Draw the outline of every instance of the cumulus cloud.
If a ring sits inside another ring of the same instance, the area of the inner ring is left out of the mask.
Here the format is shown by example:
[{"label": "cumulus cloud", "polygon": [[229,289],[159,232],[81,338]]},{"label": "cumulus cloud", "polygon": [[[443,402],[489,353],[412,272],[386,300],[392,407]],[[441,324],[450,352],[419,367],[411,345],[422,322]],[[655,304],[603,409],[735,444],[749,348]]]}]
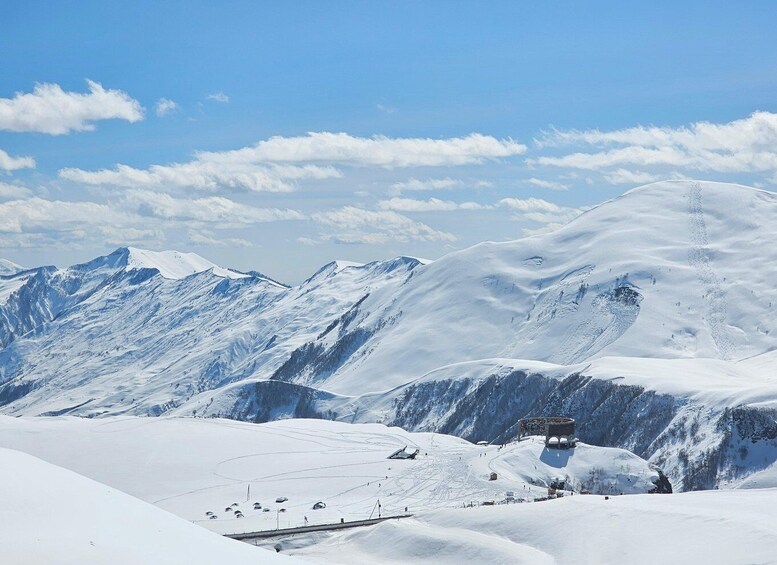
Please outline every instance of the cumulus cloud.
[{"label": "cumulus cloud", "polygon": [[276,163],[323,162],[375,167],[394,168],[424,166],[451,166],[478,163],[488,159],[495,159],[522,154],[526,151],[526,146],[515,142],[511,139],[500,139],[480,134],[471,134],[466,137],[438,139],[422,138],[356,137],[345,133],[311,132],[304,136],[292,137],[274,137],[261,141],[254,146],[226,152],[201,152],[197,154],[198,159],[211,162],[252,163]]},{"label": "cumulus cloud", "polygon": [[688,177],[679,173],[675,172],[667,174],[656,174],[638,170],[631,171],[626,169],[621,168],[614,171],[604,174],[604,179],[611,184],[625,184],[632,185],[645,184],[662,180],[681,180],[688,179]]},{"label": "cumulus cloud", "polygon": [[25,187],[18,185],[0,182],[0,200],[14,200],[28,198],[32,195],[32,191]]},{"label": "cumulus cloud", "polygon": [[188,240],[191,244],[203,246],[214,247],[246,248],[255,246],[252,242],[241,238],[226,238],[218,236],[206,230],[199,231],[189,230],[188,235]]},{"label": "cumulus cloud", "polygon": [[336,210],[321,212],[312,215],[312,219],[323,226],[336,229],[336,233],[322,235],[325,239],[329,239],[337,243],[350,244],[362,243],[371,244],[382,244],[391,241],[405,242],[414,241],[455,241],[456,237],[450,233],[435,230],[426,224],[415,221],[403,215],[393,211],[371,211],[351,206],[347,206]]},{"label": "cumulus cloud", "polygon": [[206,99],[221,103],[229,103],[229,97],[222,92],[216,92],[218,93],[213,93],[206,96]]},{"label": "cumulus cloud", "polygon": [[122,200],[129,208],[141,215],[160,219],[193,220],[208,222],[218,222],[226,225],[237,224],[249,224],[288,220],[298,220],[305,219],[305,215],[295,210],[271,208],[259,208],[241,204],[229,199],[218,196],[195,199],[186,199],[176,198],[168,194],[150,191],[132,191]]},{"label": "cumulus cloud", "polygon": [[391,210],[399,212],[419,212],[442,211],[465,210],[479,210],[492,208],[492,206],[480,204],[476,202],[465,202],[461,203],[433,198],[426,200],[420,200],[405,198],[393,198],[379,202],[378,207],[383,210]]},{"label": "cumulus cloud", "polygon": [[[525,199],[511,198],[506,198],[499,201],[498,205],[507,209],[512,212],[515,219],[532,221],[541,224],[545,224],[547,231],[558,228],[575,218],[584,211],[578,208],[563,207],[551,202],[538,198],[529,198]],[[526,232],[527,234],[534,233],[542,233],[534,229],[532,232]]]},{"label": "cumulus cloud", "polygon": [[44,233],[53,232],[82,232],[85,226],[128,224],[130,219],[125,213],[115,210],[107,205],[90,202],[76,202],[49,200],[37,197],[27,199],[13,200],[8,202],[0,203],[0,233],[11,234],[21,234],[25,232],[40,232]]},{"label": "cumulus cloud", "polygon": [[16,93],[14,98],[0,98],[0,130],[19,132],[35,132],[56,135],[66,134],[72,131],[91,131],[95,129],[93,122],[101,120],[119,119],[134,123],[144,118],[143,109],[139,103],[121,90],[106,89],[96,82],[87,79],[88,93],[65,92],[58,84],[37,84],[32,93]]},{"label": "cumulus cloud", "polygon": [[499,201],[499,205],[520,212],[531,212],[535,211],[550,212],[559,212],[562,208],[556,204],[539,198],[529,198],[525,199],[511,198],[506,198]]},{"label": "cumulus cloud", "polygon": [[[438,139],[372,137],[363,138],[325,132],[299,137],[272,137],[253,146],[236,150],[216,152],[197,152],[194,159],[188,162],[157,165],[142,169],[120,164],[113,169],[90,171],[74,168],[61,169],[59,173],[61,178],[84,184],[145,188],[175,188],[188,187],[206,190],[215,190],[223,188],[278,192],[295,190],[295,181],[306,179],[329,179],[343,176],[337,165],[391,168],[417,166],[452,166],[517,154],[524,151],[526,147],[509,140],[498,140],[492,137],[475,134],[462,138]],[[439,181],[425,181],[431,186],[444,186],[449,179]],[[414,185],[411,179],[406,186]]]},{"label": "cumulus cloud", "polygon": [[569,185],[556,181],[552,181],[544,179],[534,178],[529,178],[524,182],[529,185],[534,186],[545,189],[559,191],[565,191],[569,189]]},{"label": "cumulus cloud", "polygon": [[406,181],[398,182],[391,185],[391,189],[392,193],[399,194],[405,191],[420,191],[449,190],[459,188],[464,185],[462,180],[449,178],[420,180],[415,178],[411,178]]},{"label": "cumulus cloud", "polygon": [[298,166],[290,165],[258,165],[250,163],[220,163],[195,160],[187,163],[175,163],[168,165],[154,165],[146,169],[140,169],[121,164],[112,169],[90,171],[74,168],[63,169],[59,171],[60,178],[83,184],[116,186],[131,188],[193,188],[203,190],[215,191],[223,188],[241,190],[275,192],[286,192],[294,190],[296,181],[303,179],[323,179],[340,177],[341,173],[332,167],[324,167],[313,165]]},{"label": "cumulus cloud", "polygon": [[179,109],[179,105],[175,101],[168,99],[164,98],[160,98],[155,105],[155,112],[158,117],[163,117]]},{"label": "cumulus cloud", "polygon": [[35,168],[36,164],[34,159],[28,156],[20,157],[13,157],[1,149],[0,150],[0,170],[10,171],[22,169]]},{"label": "cumulus cloud", "polygon": [[[203,237],[197,241],[203,245],[217,245],[212,241],[208,242],[206,237],[212,230],[243,229],[260,223],[306,219],[305,215],[296,210],[273,208],[261,208],[241,204],[222,197],[209,197],[188,200],[153,191],[132,190],[115,201],[103,202],[52,200],[35,196],[26,188],[13,184],[0,183],[0,247],[37,247],[67,244],[79,245],[108,242],[122,244],[134,243],[163,242],[168,231],[189,231]],[[243,245],[236,238],[220,238],[221,244]]]},{"label": "cumulus cloud", "polygon": [[777,114],[766,112],[756,112],[748,117],[720,124],[703,121],[680,127],[639,126],[609,131],[593,130],[554,130],[546,133],[536,141],[538,147],[590,146],[593,151],[579,151],[557,156],[543,156],[527,160],[527,164],[591,170],[619,169],[613,173],[625,179],[624,170],[645,178],[649,174],[656,175],[645,168],[670,167],[674,169],[724,173],[777,171]]}]

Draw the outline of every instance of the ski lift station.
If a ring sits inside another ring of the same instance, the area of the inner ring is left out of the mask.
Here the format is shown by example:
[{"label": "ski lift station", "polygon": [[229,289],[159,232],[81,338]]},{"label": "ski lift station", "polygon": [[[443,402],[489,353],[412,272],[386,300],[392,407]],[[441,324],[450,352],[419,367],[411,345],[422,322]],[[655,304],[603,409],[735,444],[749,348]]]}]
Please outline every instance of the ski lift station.
[{"label": "ski lift station", "polygon": [[528,436],[545,435],[545,447],[556,449],[565,449],[575,447],[577,439],[575,436],[575,420],[571,418],[561,417],[537,417],[535,418],[527,418],[519,420],[519,439]]}]

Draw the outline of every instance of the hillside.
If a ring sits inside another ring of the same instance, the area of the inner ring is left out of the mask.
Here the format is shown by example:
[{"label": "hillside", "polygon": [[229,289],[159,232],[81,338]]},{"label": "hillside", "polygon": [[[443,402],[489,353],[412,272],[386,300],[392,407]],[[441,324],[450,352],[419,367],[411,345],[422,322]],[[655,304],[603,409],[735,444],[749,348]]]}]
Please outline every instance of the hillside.
[{"label": "hillside", "polygon": [[338,533],[322,541],[301,538],[282,540],[287,552],[310,560],[336,564],[360,563],[365,565],[436,564],[466,565],[475,562],[510,565],[579,564],[595,563],[603,565],[673,563],[703,563],[713,565],[729,565],[733,563],[775,564],[775,536],[772,508],[777,501],[777,490],[699,492],[668,496],[639,495],[618,497],[576,496],[541,503],[440,511],[409,520],[386,522],[369,529]]},{"label": "hillside", "polygon": [[0,531],[0,561],[11,564],[46,565],[53,563],[86,565],[155,563],[178,564],[208,564],[225,560],[238,564],[258,563],[300,565],[305,562],[217,536],[161,510],[107,486],[18,451],[0,448],[0,491],[3,501],[0,511],[3,527]]},{"label": "hillside", "polygon": [[[547,487],[555,480],[563,480],[568,491],[636,495],[658,489],[659,472],[638,456],[620,449],[581,445],[569,451],[547,449],[538,437],[500,447],[496,445],[482,447],[449,435],[410,432],[377,424],[349,424],[319,420],[284,420],[259,425],[214,419],[142,418],[126,417],[97,419],[0,417],[0,446],[23,451],[90,477],[219,533],[235,533],[303,525],[306,516],[311,524],[367,519],[380,499],[384,516],[412,513],[505,499],[507,491],[513,491],[517,500],[529,501],[547,496]],[[389,460],[387,456],[406,446],[420,450],[416,460]],[[314,511],[311,506],[322,500],[327,508]],[[289,498],[284,504],[275,503],[280,495]],[[488,480],[491,472],[498,473],[498,481]],[[264,506],[259,511],[252,508],[256,501]],[[234,515],[237,508],[245,515],[239,519]],[[210,519],[205,512],[212,512],[217,518]]]}]

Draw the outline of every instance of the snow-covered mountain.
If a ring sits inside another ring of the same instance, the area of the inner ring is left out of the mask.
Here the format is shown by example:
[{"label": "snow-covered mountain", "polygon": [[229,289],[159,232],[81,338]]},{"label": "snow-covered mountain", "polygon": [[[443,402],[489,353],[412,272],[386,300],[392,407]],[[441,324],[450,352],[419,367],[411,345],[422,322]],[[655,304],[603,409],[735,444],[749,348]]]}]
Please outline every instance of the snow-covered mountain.
[{"label": "snow-covered mountain", "polygon": [[777,461],[777,393],[771,368],[777,328],[774,250],[769,244],[777,235],[777,194],[728,184],[680,181],[649,184],[592,209],[555,232],[504,243],[484,243],[428,263],[407,257],[361,265],[333,261],[300,285],[288,287],[257,273],[241,273],[218,267],[196,255],[127,249],[66,269],[43,267],[0,277],[0,411],[7,414],[154,415],[165,413],[265,421],[294,416],[391,423],[410,429],[443,431],[471,439],[508,439],[516,434],[516,419],[526,415],[566,413],[578,419],[581,438],[591,443],[625,447],[664,466],[676,483],[686,489],[739,484]]},{"label": "snow-covered mountain", "polygon": [[0,259],[0,276],[11,275],[24,270],[24,268],[17,264],[10,261],[4,259]]}]

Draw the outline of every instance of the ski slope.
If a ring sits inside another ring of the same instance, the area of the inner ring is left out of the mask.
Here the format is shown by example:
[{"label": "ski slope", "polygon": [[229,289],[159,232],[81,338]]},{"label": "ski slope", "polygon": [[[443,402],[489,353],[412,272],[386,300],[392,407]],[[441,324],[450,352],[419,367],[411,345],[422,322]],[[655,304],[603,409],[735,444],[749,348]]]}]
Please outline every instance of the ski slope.
[{"label": "ski slope", "polygon": [[602,496],[576,496],[540,503],[437,511],[410,519],[386,522],[370,528],[336,533],[325,539],[301,536],[283,540],[284,552],[322,563],[375,565],[428,564],[467,565],[473,563],[490,563],[496,565],[596,564],[601,565],[653,565],[657,563],[726,565],[747,563],[764,565],[777,563],[777,520],[772,512],[777,500],[777,489],[754,491],[708,491],[665,496],[643,495],[610,497],[608,501]]},{"label": "ski slope", "polygon": [[273,551],[256,548],[218,536],[117,490],[31,456],[14,450],[0,449],[0,524],[0,562],[7,564],[48,565],[55,563],[65,565],[130,565],[158,563],[169,565],[187,565],[220,563],[249,564],[262,563],[284,565],[302,565],[305,561],[278,555]]},{"label": "ski slope", "polygon": [[[644,493],[653,488],[659,474],[642,459],[624,450],[581,445],[571,450],[548,450],[539,438],[501,446],[477,446],[455,437],[438,434],[417,434],[376,424],[349,424],[318,420],[285,420],[259,425],[212,419],[126,418],[87,420],[68,417],[32,418],[0,418],[0,446],[21,450],[121,490],[221,534],[303,526],[307,516],[309,525],[362,519],[379,514],[376,505],[380,499],[382,515],[417,513],[505,499],[508,490],[520,501],[547,496],[548,485],[556,479],[565,480],[569,489],[608,493]],[[386,457],[406,445],[421,450],[416,460],[391,460]],[[326,509],[313,510],[314,503],[324,501]],[[262,510],[253,510],[254,502],[261,502]],[[492,472],[497,472],[497,481],[488,480]],[[276,503],[278,497],[288,497],[288,502]],[[235,518],[235,511],[240,510],[245,517]],[[218,517],[210,520],[207,511]]]}]

